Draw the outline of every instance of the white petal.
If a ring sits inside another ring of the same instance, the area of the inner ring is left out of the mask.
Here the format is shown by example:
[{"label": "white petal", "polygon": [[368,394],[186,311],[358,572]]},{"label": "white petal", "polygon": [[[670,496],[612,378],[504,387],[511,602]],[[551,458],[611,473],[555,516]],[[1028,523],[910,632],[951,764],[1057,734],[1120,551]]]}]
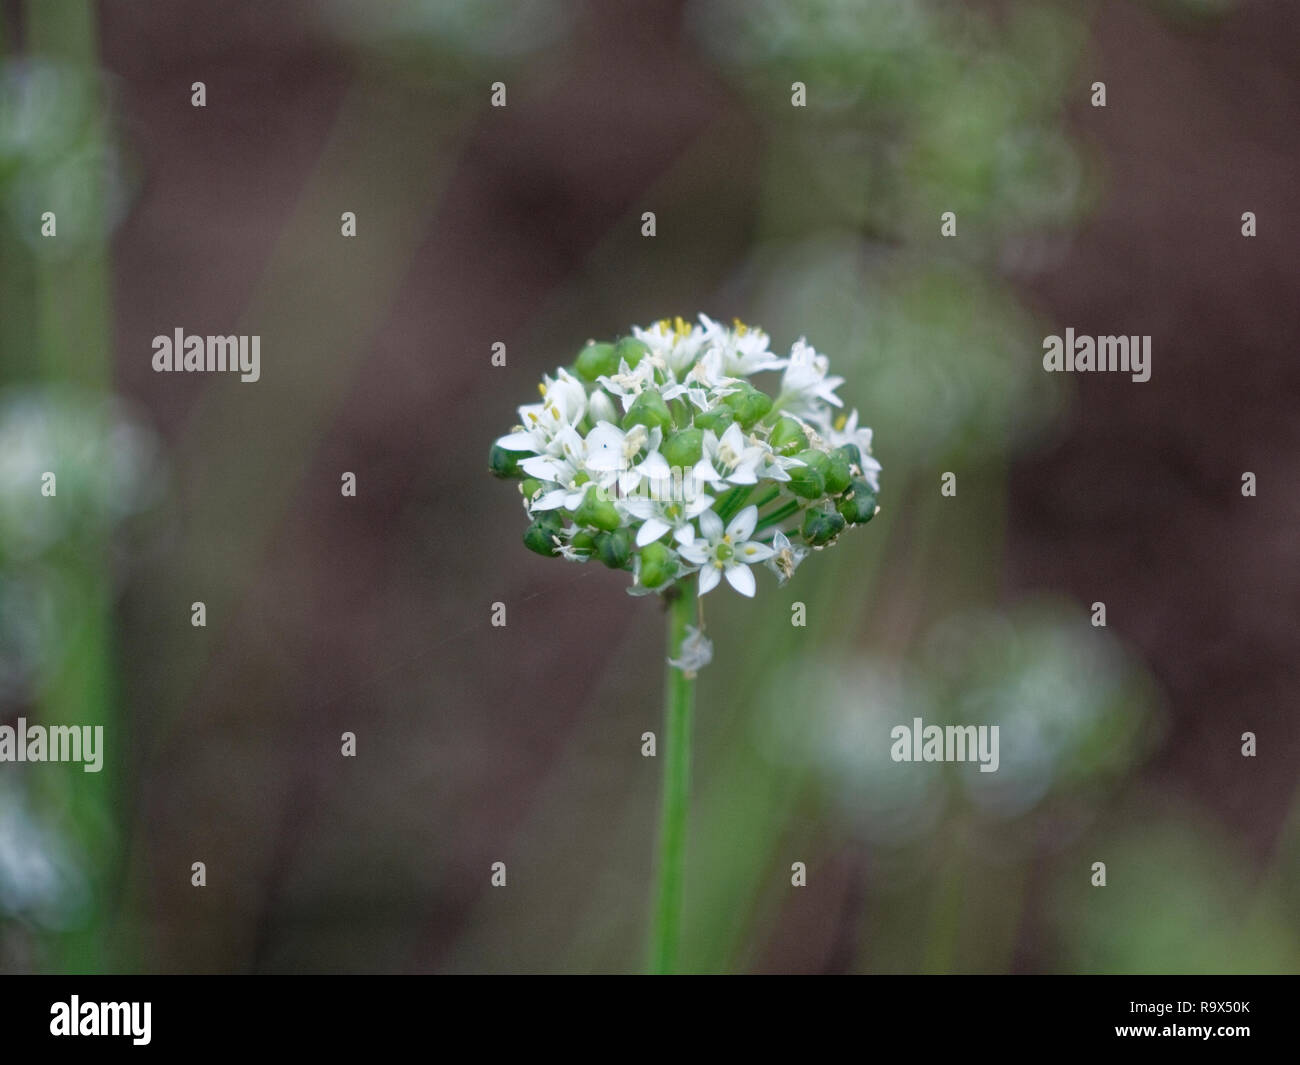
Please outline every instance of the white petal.
[{"label": "white petal", "polygon": [[682,542],[679,551],[681,557],[696,565],[703,565],[709,561],[711,557],[709,546],[705,541],[698,540],[690,542]]},{"label": "white petal", "polygon": [[687,545],[693,540],[693,531],[689,524],[684,524],[676,528],[674,535],[674,539],[680,544]]},{"label": "white petal", "polygon": [[543,511],[564,507],[569,494],[568,490],[560,489],[546,493],[532,503],[530,509],[534,511]]},{"label": "white petal", "polygon": [[711,543],[718,541],[723,536],[724,530],[722,520],[714,510],[706,510],[699,515],[699,526],[703,537]]},{"label": "white petal", "polygon": [[612,425],[602,422],[591,430],[586,440],[586,462],[589,469],[604,471],[621,470],[627,468],[623,452],[624,434]]},{"label": "white petal", "polygon": [[665,458],[656,450],[650,453],[636,468],[642,475],[653,480],[663,480],[670,479],[672,475],[672,469]]},{"label": "white petal", "polygon": [[704,511],[709,509],[714,501],[714,497],[707,494],[702,493],[693,497],[686,505],[685,514],[686,518],[695,518]]},{"label": "white petal", "polygon": [[741,544],[736,550],[736,557],[747,564],[762,562],[774,556],[776,552],[770,546],[754,541]]},{"label": "white petal", "polygon": [[727,527],[726,532],[732,539],[733,543],[742,543],[749,540],[757,524],[758,514],[757,506],[751,504],[743,509],[735,516]]},{"label": "white petal", "polygon": [[531,432],[516,432],[501,437],[495,441],[496,445],[508,451],[520,451],[537,452],[539,449],[537,441]]},{"label": "white petal", "polygon": [[710,565],[700,570],[699,575],[699,594],[704,595],[718,585],[721,575],[717,567]]},{"label": "white petal", "polygon": [[694,480],[697,484],[715,485],[723,481],[721,474],[712,466],[708,457],[703,457],[695,466],[692,471]]},{"label": "white petal", "polygon": [[547,456],[533,456],[518,463],[521,469],[530,476],[542,480],[559,482],[569,479],[564,476],[566,464],[557,461]]},{"label": "white petal", "polygon": [[626,513],[635,518],[642,521],[657,516],[659,512],[659,504],[643,496],[628,496],[618,502]]},{"label": "white petal", "polygon": [[658,518],[650,518],[643,524],[636,537],[636,543],[638,547],[643,547],[659,538],[671,529],[670,525]]},{"label": "white petal", "polygon": [[756,583],[753,575],[748,566],[737,564],[726,567],[725,575],[729,584],[739,593],[748,597],[754,597],[756,590]]},{"label": "white petal", "polygon": [[721,445],[725,445],[730,447],[732,451],[738,454],[742,452],[744,448],[744,440],[741,428],[739,422],[732,422],[723,435],[720,442]]}]

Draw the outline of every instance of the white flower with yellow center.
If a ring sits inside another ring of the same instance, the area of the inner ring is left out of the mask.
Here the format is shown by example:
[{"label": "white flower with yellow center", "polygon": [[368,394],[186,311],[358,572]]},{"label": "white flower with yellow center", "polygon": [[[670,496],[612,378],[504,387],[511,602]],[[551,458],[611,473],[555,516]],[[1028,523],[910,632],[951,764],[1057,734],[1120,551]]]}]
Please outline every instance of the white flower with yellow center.
[{"label": "white flower with yellow center", "polygon": [[688,561],[699,566],[699,594],[703,595],[718,585],[722,577],[740,594],[753,598],[756,591],[756,581],[748,566],[767,560],[773,555],[772,548],[765,544],[750,540],[758,520],[757,507],[750,505],[740,511],[724,529],[721,519],[714,510],[704,511],[698,518],[701,537],[679,546],[679,554]]}]

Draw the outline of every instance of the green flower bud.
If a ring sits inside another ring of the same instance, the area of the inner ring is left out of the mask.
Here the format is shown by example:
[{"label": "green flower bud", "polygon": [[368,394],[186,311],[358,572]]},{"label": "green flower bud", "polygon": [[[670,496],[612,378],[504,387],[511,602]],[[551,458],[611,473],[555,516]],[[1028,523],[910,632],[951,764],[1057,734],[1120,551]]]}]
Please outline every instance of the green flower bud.
[{"label": "green flower bud", "polygon": [[575,512],[575,520],[578,525],[591,526],[604,530],[609,531],[619,528],[620,517],[613,503],[604,496],[596,487],[589,489]]},{"label": "green flower bud", "polygon": [[603,342],[591,342],[585,346],[576,359],[575,369],[579,377],[589,382],[593,382],[603,375],[611,375],[618,371],[619,363],[615,349],[615,345]]},{"label": "green flower bud", "polygon": [[748,384],[742,384],[741,389],[724,397],[723,403],[731,409],[743,428],[747,429],[770,411],[774,401],[768,395]]},{"label": "green flower bud", "polygon": [[491,449],[489,457],[489,468],[491,473],[499,478],[508,479],[523,476],[518,466],[518,458],[521,453],[509,451],[499,446],[494,444]]},{"label": "green flower bud", "polygon": [[804,427],[796,419],[784,416],[778,420],[771,433],[768,441],[775,451],[783,455],[790,456],[807,447],[807,437]]},{"label": "green flower bud", "polygon": [[660,448],[660,453],[670,466],[685,470],[695,465],[702,458],[703,431],[697,427],[678,431],[667,437]]},{"label": "green flower bud", "polygon": [[527,478],[521,482],[520,489],[521,493],[525,499],[532,499],[541,488],[543,483],[539,480],[534,478]]},{"label": "green flower bud", "polygon": [[570,546],[578,550],[584,551],[591,555],[595,550],[595,538],[593,534],[586,530],[577,530],[570,539]]},{"label": "green flower bud", "polygon": [[842,452],[851,464],[861,467],[862,459],[860,450],[856,444],[850,443],[846,443],[835,450]]},{"label": "green flower bud", "polygon": [[622,569],[626,567],[631,557],[632,543],[632,532],[630,528],[624,527],[611,531],[598,533],[595,539],[595,550],[597,555],[606,566],[613,569]]},{"label": "green flower bud", "polygon": [[868,484],[861,480],[853,480],[848,493],[838,501],[837,510],[846,521],[853,524],[865,524],[874,517],[877,509],[877,497]]},{"label": "green flower bud", "polygon": [[792,467],[787,471],[792,479],[785,485],[792,493],[803,498],[812,499],[822,496],[826,492],[825,472],[829,471],[830,463],[825,454],[814,449],[808,449],[798,453],[795,457],[806,464],[802,466]]},{"label": "green flower bud", "polygon": [[833,495],[837,495],[849,488],[852,478],[851,460],[844,454],[843,449],[834,449],[829,456],[829,465],[825,474],[826,488],[827,492]]},{"label": "green flower bud", "polygon": [[831,459],[825,452],[814,448],[809,448],[797,453],[794,457],[817,470],[825,477],[831,472]]},{"label": "green flower bud", "polygon": [[694,427],[704,430],[711,430],[719,437],[724,433],[726,429],[736,418],[730,407],[720,406],[711,411],[697,413],[694,418]]},{"label": "green flower bud", "polygon": [[668,403],[674,425],[678,430],[690,427],[692,420],[692,405],[680,398],[676,398]]},{"label": "green flower bud", "polygon": [[630,429],[633,425],[640,424],[650,428],[658,427],[667,432],[673,428],[672,417],[659,391],[647,390],[639,394],[622,420],[621,426],[625,431]]},{"label": "green flower bud", "polygon": [[629,368],[634,368],[649,351],[647,345],[634,337],[624,337],[614,345],[615,365],[616,371],[620,361],[626,361]]},{"label": "green flower bud", "polygon": [[812,509],[805,512],[801,533],[805,541],[812,546],[822,546],[833,540],[843,529],[846,523],[845,518],[837,513]]},{"label": "green flower bud", "polygon": [[676,557],[665,544],[656,541],[645,546],[640,552],[640,563],[639,580],[644,587],[651,588],[659,587],[676,574],[677,565]]},{"label": "green flower bud", "polygon": [[558,548],[553,539],[564,527],[560,518],[552,512],[547,512],[533,521],[524,533],[523,540],[526,547],[539,554],[550,557],[558,555]]}]

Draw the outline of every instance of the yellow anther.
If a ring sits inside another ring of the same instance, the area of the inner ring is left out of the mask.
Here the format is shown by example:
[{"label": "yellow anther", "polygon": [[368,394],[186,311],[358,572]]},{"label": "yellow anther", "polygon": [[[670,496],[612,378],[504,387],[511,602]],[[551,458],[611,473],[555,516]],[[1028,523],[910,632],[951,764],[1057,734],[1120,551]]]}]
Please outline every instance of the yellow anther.
[{"label": "yellow anther", "polygon": [[835,421],[834,426],[837,431],[843,431],[847,421],[847,417],[845,414],[841,413]]},{"label": "yellow anther", "polygon": [[539,392],[544,398],[547,393],[547,388],[545,382],[539,382],[538,387]]},{"label": "yellow anther", "polygon": [[733,318],[733,326],[737,336],[744,336],[749,331],[749,327],[738,318]]}]

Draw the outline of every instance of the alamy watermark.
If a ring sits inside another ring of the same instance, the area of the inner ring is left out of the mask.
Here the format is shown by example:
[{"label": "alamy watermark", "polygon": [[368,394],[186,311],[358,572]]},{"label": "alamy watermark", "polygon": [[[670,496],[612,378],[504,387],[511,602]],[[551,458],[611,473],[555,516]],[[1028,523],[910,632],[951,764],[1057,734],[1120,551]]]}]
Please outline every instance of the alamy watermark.
[{"label": "alamy watermark", "polygon": [[1134,382],[1147,382],[1151,375],[1151,336],[1076,336],[1073,328],[1067,328],[1064,336],[1050,335],[1044,338],[1043,370],[1047,372],[1117,372],[1130,373]]},{"label": "alamy watermark", "polygon": [[103,762],[103,726],[28,725],[26,718],[18,717],[16,726],[0,725],[0,762],[83,762],[83,772],[91,773],[101,771]]},{"label": "alamy watermark", "polygon": [[913,719],[912,725],[896,725],[891,730],[891,759],[896,762],[979,762],[979,772],[996,772],[1000,764],[999,749],[1000,726],[950,725],[924,725],[922,719],[918,717]]},{"label": "alamy watermark", "polygon": [[260,379],[260,335],[236,335],[218,336],[186,335],[184,329],[177,327],[173,336],[161,335],[154,337],[152,366],[155,372],[239,372],[241,382],[252,383]]}]

